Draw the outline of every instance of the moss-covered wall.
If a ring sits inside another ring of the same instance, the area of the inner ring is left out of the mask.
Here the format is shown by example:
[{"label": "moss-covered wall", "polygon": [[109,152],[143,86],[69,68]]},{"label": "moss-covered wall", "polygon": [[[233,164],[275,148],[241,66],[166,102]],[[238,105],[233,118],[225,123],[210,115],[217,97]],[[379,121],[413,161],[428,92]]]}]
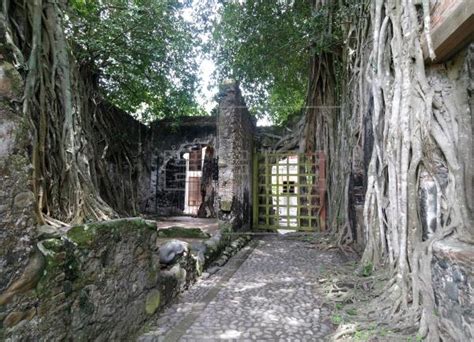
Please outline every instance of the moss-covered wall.
[{"label": "moss-covered wall", "polygon": [[35,276],[30,276],[30,286],[19,290],[6,298],[2,298],[1,306],[4,317],[1,329],[4,338],[14,341],[29,340],[60,341],[64,340],[87,341],[91,340],[100,341],[125,340],[138,331],[151,316],[172,299],[175,295],[196,278],[199,268],[197,258],[193,257],[188,249],[171,265],[166,266],[160,265],[160,257],[156,224],[137,218],[135,219],[123,219],[72,227],[64,236],[44,239],[39,241],[34,253],[32,269]]},{"label": "moss-covered wall", "polygon": [[34,272],[38,265],[35,259],[30,257],[34,252],[35,221],[34,208],[35,203],[31,179],[32,167],[29,156],[30,142],[30,132],[28,120],[21,113],[21,107],[20,103],[23,92],[23,83],[21,77],[12,65],[0,56],[0,328],[8,323],[7,314],[3,304],[15,289],[30,289],[35,278]]}]

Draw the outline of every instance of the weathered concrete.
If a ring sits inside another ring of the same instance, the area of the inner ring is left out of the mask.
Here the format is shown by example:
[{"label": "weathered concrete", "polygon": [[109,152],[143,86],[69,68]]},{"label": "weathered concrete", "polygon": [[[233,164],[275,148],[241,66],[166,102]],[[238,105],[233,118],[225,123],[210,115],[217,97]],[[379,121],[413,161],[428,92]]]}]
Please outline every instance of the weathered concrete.
[{"label": "weathered concrete", "polygon": [[203,341],[230,340],[248,341],[255,340],[278,341],[320,341],[334,329],[330,321],[330,310],[321,304],[318,279],[326,264],[340,262],[340,255],[336,252],[322,252],[315,249],[305,242],[289,238],[267,237],[253,240],[249,246],[233,257],[226,266],[208,279],[201,280],[180,298],[178,302],[166,309],[157,321],[138,340],[142,342],[159,341]]}]

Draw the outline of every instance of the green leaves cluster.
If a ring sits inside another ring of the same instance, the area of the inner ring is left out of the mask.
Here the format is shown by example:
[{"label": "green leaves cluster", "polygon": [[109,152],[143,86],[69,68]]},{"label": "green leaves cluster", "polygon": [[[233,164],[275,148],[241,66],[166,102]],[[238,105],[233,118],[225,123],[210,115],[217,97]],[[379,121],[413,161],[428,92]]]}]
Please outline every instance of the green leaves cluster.
[{"label": "green leaves cluster", "polygon": [[184,8],[190,5],[190,0],[71,0],[67,17],[68,28],[67,33],[77,59],[82,65],[97,72],[99,84],[107,99],[122,109],[132,113],[139,113],[142,118],[189,115],[199,111],[194,98],[198,84],[196,59],[198,43],[192,24],[186,21],[182,15]]},{"label": "green leaves cluster", "polygon": [[240,81],[250,106],[257,115],[270,114],[276,123],[282,123],[291,116],[300,112],[305,105],[310,72],[310,57],[316,53],[331,52],[338,48],[341,38],[337,30],[330,28],[338,18],[332,15],[334,6],[328,5],[315,7],[311,1],[303,0],[233,0],[219,0],[219,14],[213,25],[211,47],[211,52],[218,63],[218,79],[232,78]]},{"label": "green leaves cluster", "polygon": [[281,121],[304,105],[307,81],[309,54],[308,18],[310,17],[310,6],[308,1],[296,1],[292,4],[286,1],[271,1],[249,0],[247,1],[221,1],[218,18],[214,24],[212,36],[212,51],[218,66],[219,79],[232,78],[240,81],[245,91],[248,103],[257,114],[270,113],[276,121]]}]

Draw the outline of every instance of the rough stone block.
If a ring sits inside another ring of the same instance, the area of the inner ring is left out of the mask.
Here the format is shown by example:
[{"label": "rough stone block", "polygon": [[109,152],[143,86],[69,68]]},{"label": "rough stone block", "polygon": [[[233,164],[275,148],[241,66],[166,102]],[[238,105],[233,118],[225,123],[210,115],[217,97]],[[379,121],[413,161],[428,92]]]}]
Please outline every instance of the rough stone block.
[{"label": "rough stone block", "polygon": [[433,245],[432,279],[433,279],[435,299],[440,322],[440,333],[443,340],[449,341],[453,340],[458,341],[473,341],[474,335],[474,246],[469,244],[452,239],[438,242]]},{"label": "rough stone block", "polygon": [[152,315],[156,312],[160,305],[161,299],[161,293],[157,290],[153,290],[148,294],[146,299],[145,310],[148,315]]},{"label": "rough stone block", "polygon": [[160,255],[160,263],[165,265],[172,264],[177,258],[181,256],[188,251],[188,244],[185,242],[177,240],[173,240],[168,242],[161,246],[159,251]]}]

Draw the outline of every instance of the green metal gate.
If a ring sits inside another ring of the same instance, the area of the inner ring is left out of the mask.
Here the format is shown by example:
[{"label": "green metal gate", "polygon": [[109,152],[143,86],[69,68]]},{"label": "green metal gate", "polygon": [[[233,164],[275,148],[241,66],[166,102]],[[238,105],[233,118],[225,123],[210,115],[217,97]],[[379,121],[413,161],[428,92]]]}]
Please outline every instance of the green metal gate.
[{"label": "green metal gate", "polygon": [[325,231],[326,212],[325,199],[326,182],[325,175],[325,158],[323,152],[307,153],[287,152],[283,153],[255,152],[253,158],[253,228],[259,230],[270,230],[285,229],[301,231]]}]

